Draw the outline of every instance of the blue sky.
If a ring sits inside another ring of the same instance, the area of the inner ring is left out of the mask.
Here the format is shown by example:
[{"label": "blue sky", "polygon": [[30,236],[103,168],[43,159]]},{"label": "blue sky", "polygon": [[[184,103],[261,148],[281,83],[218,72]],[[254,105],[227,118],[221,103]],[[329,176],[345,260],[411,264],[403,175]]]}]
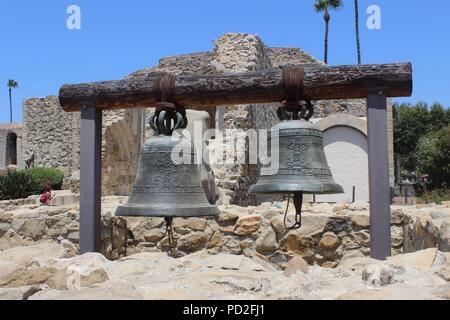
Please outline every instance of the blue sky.
[{"label": "blue sky", "polygon": [[[57,94],[62,84],[103,80],[118,79],[138,69],[155,65],[160,57],[213,49],[212,41],[225,32],[258,33],[267,46],[287,46],[300,47],[318,58],[323,59],[324,22],[321,14],[316,14],[313,9],[313,0],[191,0],[187,1],[175,0],[38,0],[15,0],[0,2],[0,122],[9,121],[8,93],[6,83],[9,78],[16,79],[21,87],[13,92],[14,120],[20,122],[22,118],[22,102],[24,98]],[[450,45],[447,34],[450,29],[450,0],[417,1],[403,0],[360,0],[361,36],[363,63],[413,62],[414,92],[412,98],[401,98],[396,101],[415,102],[421,100],[428,102],[438,101],[450,107]],[[329,65],[356,64],[353,0],[344,0],[344,9],[331,13]],[[369,30],[366,26],[366,8],[373,3],[381,8],[381,30]],[[66,29],[67,7],[74,4],[81,8],[81,30]]]}]

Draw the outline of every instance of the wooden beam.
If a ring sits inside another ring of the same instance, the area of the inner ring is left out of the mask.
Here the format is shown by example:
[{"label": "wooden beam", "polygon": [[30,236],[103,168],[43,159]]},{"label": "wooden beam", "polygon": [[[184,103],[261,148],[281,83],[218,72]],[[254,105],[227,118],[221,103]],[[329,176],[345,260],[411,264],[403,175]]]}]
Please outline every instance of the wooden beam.
[{"label": "wooden beam", "polygon": [[[305,66],[303,94],[306,98],[313,100],[350,99],[367,98],[369,94],[369,88],[378,87],[383,87],[387,97],[411,96],[412,90],[412,67],[410,63],[393,64],[334,66]],[[190,108],[201,108],[225,105],[278,102],[283,100],[282,69],[271,69],[271,70],[240,73],[213,75],[178,75],[175,84],[175,101]],[[157,95],[154,84],[157,73],[151,75],[119,80],[70,85],[64,85],[60,90],[59,98],[62,108],[68,112],[80,111],[84,104],[91,103],[100,109],[148,108],[156,103]]]}]

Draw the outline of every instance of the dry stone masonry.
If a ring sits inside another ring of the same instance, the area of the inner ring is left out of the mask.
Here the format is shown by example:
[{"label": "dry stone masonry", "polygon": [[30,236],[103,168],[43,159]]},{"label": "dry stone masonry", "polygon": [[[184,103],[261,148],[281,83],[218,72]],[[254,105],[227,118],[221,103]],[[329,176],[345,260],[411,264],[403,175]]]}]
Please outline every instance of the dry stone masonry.
[{"label": "dry stone masonry", "polygon": [[[263,203],[259,206],[242,207],[234,205],[220,205],[220,216],[214,219],[195,218],[175,218],[173,227],[177,244],[176,257],[199,251],[204,251],[212,255],[223,253],[261,259],[282,271],[293,257],[300,256],[311,265],[333,268],[348,257],[359,257],[370,256],[370,240],[368,203],[312,204],[305,206],[302,229],[289,231],[284,227],[283,216],[286,202]],[[23,245],[46,239],[69,242],[76,248],[79,240],[79,217],[78,196],[65,191],[57,194],[52,206],[39,206],[37,197],[33,196],[25,200],[0,201],[0,251],[19,245]],[[127,197],[103,197],[102,202],[102,251],[105,256],[111,259],[144,252],[169,252],[169,245],[163,218],[115,217],[114,213],[118,205],[127,201]],[[443,252],[450,252],[450,203],[440,205],[433,205],[421,208],[393,206],[391,219],[392,255],[432,248],[437,248]],[[289,219],[293,218],[293,209],[289,214]]]},{"label": "dry stone masonry", "polygon": [[370,244],[369,219],[366,203],[315,204],[307,206],[301,230],[288,232],[283,225],[282,202],[245,208],[233,205],[223,205],[218,219],[190,218],[173,220],[177,241],[176,258],[168,254],[168,243],[162,219],[140,218],[116,218],[113,214],[117,205],[126,201],[126,197],[102,197],[102,253],[78,254],[79,229],[78,196],[66,191],[58,192],[52,206],[39,206],[37,197],[19,200],[0,202],[0,299],[221,299],[429,299],[450,299],[450,227],[450,204],[422,206],[393,206],[391,220],[393,256],[385,261],[374,260],[368,257]]}]

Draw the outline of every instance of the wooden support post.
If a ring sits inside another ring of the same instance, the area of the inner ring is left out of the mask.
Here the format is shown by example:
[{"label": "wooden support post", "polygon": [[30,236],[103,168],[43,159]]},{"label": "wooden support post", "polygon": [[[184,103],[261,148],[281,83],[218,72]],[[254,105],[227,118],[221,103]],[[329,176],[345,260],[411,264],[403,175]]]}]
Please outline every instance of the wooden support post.
[{"label": "wooden support post", "polygon": [[101,150],[102,128],[102,111],[92,106],[84,106],[81,111],[80,154],[80,253],[93,252],[100,252],[101,192]]},{"label": "wooden support post", "polygon": [[390,209],[389,163],[388,162],[388,139],[387,116],[387,106],[386,93],[383,88],[374,88],[369,91],[367,102],[367,110],[369,173],[370,222],[371,240],[371,257],[382,260],[391,255]]}]

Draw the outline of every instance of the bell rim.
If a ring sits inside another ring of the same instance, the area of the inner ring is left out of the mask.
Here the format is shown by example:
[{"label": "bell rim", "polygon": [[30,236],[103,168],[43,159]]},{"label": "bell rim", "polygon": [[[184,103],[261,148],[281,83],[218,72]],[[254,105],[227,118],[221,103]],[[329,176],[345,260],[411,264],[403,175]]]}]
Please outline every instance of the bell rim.
[{"label": "bell rim", "polygon": [[213,205],[197,206],[182,207],[178,207],[165,208],[160,206],[136,205],[122,205],[118,206],[115,212],[115,216],[130,217],[201,217],[206,217],[208,216],[213,217],[218,216],[220,212],[217,206]]},{"label": "bell rim", "polygon": [[273,183],[268,183],[252,185],[249,190],[248,194],[288,194],[292,193],[301,192],[305,194],[341,194],[345,192],[342,186],[334,182],[320,184],[316,184],[312,185],[310,184],[306,185],[301,183],[275,183],[271,182]]}]

